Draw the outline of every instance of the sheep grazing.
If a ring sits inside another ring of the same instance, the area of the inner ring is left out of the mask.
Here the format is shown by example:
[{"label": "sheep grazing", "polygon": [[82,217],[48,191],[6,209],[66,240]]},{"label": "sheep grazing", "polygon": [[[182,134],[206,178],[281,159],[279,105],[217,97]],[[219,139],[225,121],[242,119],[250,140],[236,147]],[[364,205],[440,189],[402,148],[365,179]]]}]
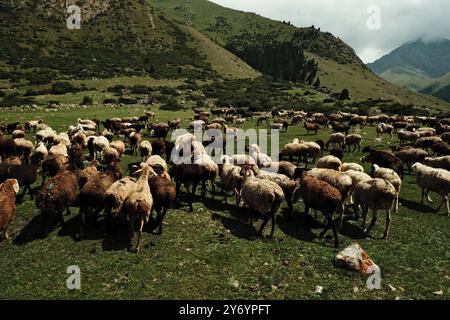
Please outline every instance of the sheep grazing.
[{"label": "sheep grazing", "polygon": [[435,155],[440,156],[446,156],[450,155],[450,145],[446,143],[442,142],[438,142],[434,144],[433,144],[431,148]]},{"label": "sheep grazing", "polygon": [[330,155],[335,157],[342,161],[344,157],[344,151],[342,149],[338,148],[333,148],[335,149],[330,150]]},{"label": "sheep grazing", "polygon": [[224,200],[227,205],[228,192],[234,192],[236,199],[236,206],[239,206],[240,198],[240,193],[242,186],[243,181],[243,177],[240,175],[241,167],[233,165],[234,162],[232,158],[228,156],[222,156],[222,163],[224,164],[219,165],[219,175],[221,179],[222,187],[222,192],[224,195]]},{"label": "sheep grazing", "polygon": [[[163,172],[149,178],[148,182],[150,187],[151,193],[153,197],[154,203],[153,207],[157,213],[157,219],[158,229],[157,234],[162,234],[163,226],[163,220],[167,212],[170,207],[174,202],[176,198],[176,190],[173,184],[170,176],[167,173]],[[164,171],[161,167],[159,171]]]},{"label": "sheep grazing", "polygon": [[140,142],[138,147],[139,153],[142,159],[142,161],[146,161],[152,154],[152,145],[149,141],[145,140],[144,140]]},{"label": "sheep grazing", "polygon": [[[389,234],[389,230],[391,219],[391,211],[396,199],[397,193],[393,185],[389,182],[383,179],[372,179],[367,181],[363,181],[357,184],[353,192],[353,199],[357,209],[361,205],[363,218],[363,226],[364,232],[367,236],[374,226],[377,220],[377,210],[386,210],[386,226],[383,239],[387,239]],[[366,229],[366,222],[367,214],[369,207],[372,211],[372,219],[370,224]]]},{"label": "sheep grazing", "polygon": [[414,145],[415,147],[422,148],[428,151],[428,149],[432,148],[434,144],[435,145],[437,143],[443,142],[441,138],[437,136],[432,136],[430,137],[423,137],[417,140]]},{"label": "sheep grazing", "polygon": [[78,241],[84,237],[84,229],[86,221],[86,217],[89,213],[93,213],[95,223],[97,222],[99,213],[105,208],[105,194],[109,187],[116,181],[122,178],[122,173],[117,162],[114,162],[106,168],[104,172],[100,173],[98,177],[94,179],[88,180],[81,190],[79,195],[80,211],[79,209],[80,221],[80,231],[78,235]]},{"label": "sheep grazing", "polygon": [[286,161],[281,161],[279,162],[272,162],[270,165],[261,167],[261,170],[268,172],[270,172],[282,174],[292,179],[298,178],[298,170],[297,166],[296,166],[290,162]]},{"label": "sheep grazing", "polygon": [[93,157],[91,158],[92,160],[96,159],[97,152],[101,154],[101,157],[103,157],[103,151],[108,148],[111,147],[107,138],[102,136],[97,136],[91,138],[93,150],[90,150],[91,154],[92,152],[93,151]]},{"label": "sheep grazing", "polygon": [[87,182],[91,180],[97,179],[100,173],[99,173],[98,169],[97,169],[100,164],[98,160],[92,160],[87,167],[82,170],[78,172],[78,181],[80,189],[82,189]]},{"label": "sheep grazing", "polygon": [[153,206],[153,199],[149,184],[148,182],[150,174],[155,176],[155,173],[151,167],[144,163],[141,163],[141,174],[130,192],[123,205],[124,212],[127,212],[130,225],[130,245],[134,235],[134,230],[136,221],[139,221],[138,238],[135,248],[136,253],[140,251],[140,242],[144,224],[148,222]]},{"label": "sheep grazing", "polygon": [[28,164],[17,165],[13,165],[2,163],[0,165],[0,183],[1,183],[9,179],[15,179],[18,181],[19,185],[24,187],[23,192],[20,196],[21,200],[25,196],[27,189],[29,192],[30,198],[33,199],[33,193],[31,187],[35,182],[37,178],[37,166]]},{"label": "sheep grazing", "polygon": [[439,206],[436,211],[437,212],[441,209],[446,201],[448,215],[450,215],[450,208],[448,199],[448,195],[450,192],[450,172],[444,169],[440,169],[434,168],[418,163],[417,163],[412,166],[416,171],[416,183],[422,188],[422,192],[421,203],[423,206],[425,194],[430,204],[432,201],[429,196],[429,192],[432,191],[437,193],[441,196],[442,200]]},{"label": "sheep grazing", "polygon": [[392,142],[393,136],[394,128],[392,125],[388,125],[384,123],[380,123],[377,127],[376,130],[377,134],[377,138],[381,138],[383,134],[388,134],[390,135],[390,139]]},{"label": "sheep grazing", "polygon": [[318,160],[317,164],[317,168],[328,169],[339,171],[340,167],[341,167],[342,163],[340,159],[334,156],[330,155],[331,156],[325,156]]},{"label": "sheep grazing", "polygon": [[116,148],[109,147],[105,147],[107,148],[103,149],[102,154],[103,163],[107,164],[107,165],[113,162],[114,161],[120,161],[120,155]]},{"label": "sheep grazing", "polygon": [[215,192],[215,180],[219,174],[219,169],[217,164],[206,154],[203,154],[198,156],[194,156],[194,164],[200,165],[202,172],[201,183],[202,181],[201,196],[204,202],[206,195],[206,183],[208,180],[211,184],[212,192],[212,197],[214,200]]},{"label": "sheep grazing", "polygon": [[450,156],[442,156],[444,157],[439,157],[433,158],[429,157],[425,158],[423,164],[425,164],[427,166],[435,168],[439,168],[444,169],[450,171]]},{"label": "sheep grazing", "polygon": [[16,213],[16,196],[19,191],[19,182],[15,179],[8,179],[0,184],[0,242],[9,238],[7,230],[8,226],[11,222],[13,218]]},{"label": "sheep grazing", "polygon": [[124,154],[125,150],[125,145],[123,141],[117,140],[118,141],[113,141],[108,145],[112,148],[116,149],[120,157]]},{"label": "sheep grazing", "polygon": [[68,153],[67,146],[63,143],[58,143],[50,148],[49,153],[50,156],[63,156],[68,157]]},{"label": "sheep grazing", "polygon": [[83,160],[84,162],[84,155],[83,148],[79,145],[73,145],[69,148],[68,153],[70,167],[75,170],[79,169],[83,169],[84,167]]},{"label": "sheep grazing", "polygon": [[142,139],[141,135],[139,133],[133,132],[129,135],[130,150],[131,154],[135,154]]},{"label": "sheep grazing", "polygon": [[401,130],[397,133],[400,144],[405,144],[403,143],[410,142],[414,143],[420,138],[419,134],[405,130]]},{"label": "sheep grazing", "polygon": [[151,167],[158,173],[159,173],[157,167],[159,167],[163,169],[163,171],[167,172],[168,170],[168,166],[165,160],[159,156],[157,155],[152,155],[154,156],[150,156],[147,160],[146,163]]},{"label": "sheep grazing", "polygon": [[307,158],[308,150],[309,150],[307,146],[296,141],[295,142],[286,144],[280,152],[280,159],[284,157],[290,158],[289,159],[289,161],[292,162],[294,158],[297,158],[297,165],[298,163],[299,165],[302,160],[307,163]]},{"label": "sheep grazing", "polygon": [[20,139],[25,137],[26,135],[26,133],[24,131],[20,130],[15,130],[12,134],[12,136],[11,134],[12,139]]},{"label": "sheep grazing", "polygon": [[29,158],[32,153],[34,149],[34,143],[24,138],[17,138],[13,140],[16,145],[16,154],[20,155],[24,162],[25,163],[29,163]]},{"label": "sheep grazing", "polygon": [[307,131],[308,136],[311,133],[309,132],[314,132],[314,133],[316,136],[320,128],[320,125],[315,123],[304,122],[304,127]]},{"label": "sheep grazing", "polygon": [[[403,167],[403,162],[393,154],[389,152],[375,149],[371,147],[365,147],[363,150],[364,153],[369,153],[369,154],[361,158],[362,163],[369,162],[373,165],[376,164],[381,167],[393,169],[396,172],[403,178],[404,174]],[[372,176],[374,174],[374,170],[372,165]]]},{"label": "sheep grazing", "polygon": [[[362,136],[358,134],[350,134],[345,137],[345,141],[344,143],[345,147],[348,147],[348,152],[355,152],[357,148],[359,153],[361,149],[362,137]],[[351,147],[354,146],[353,151],[351,151]]]},{"label": "sheep grazing", "polygon": [[400,190],[401,191],[402,180],[394,170],[386,168],[381,168],[377,165],[375,163],[374,168],[374,177],[377,178],[383,179],[391,183],[394,187],[396,191],[395,206],[395,213],[399,212],[398,211],[399,201]]},{"label": "sheep grazing", "polygon": [[305,206],[305,214],[308,215],[311,208],[320,211],[327,218],[327,224],[318,237],[322,238],[331,226],[334,237],[334,247],[339,248],[339,242],[336,227],[333,220],[333,213],[341,208],[343,201],[340,191],[328,183],[324,181],[315,178],[303,172],[300,177],[300,184],[294,194],[295,201],[301,197],[303,199]]},{"label": "sheep grazing", "polygon": [[169,174],[174,180],[176,184],[176,192],[177,198],[180,194],[180,188],[182,183],[188,192],[188,203],[191,213],[193,210],[192,202],[195,195],[196,189],[201,180],[203,175],[203,171],[200,165],[196,164],[179,164],[171,167]]},{"label": "sheep grazing", "polygon": [[55,215],[62,226],[64,222],[63,213],[65,210],[69,216],[70,213],[69,208],[75,201],[77,196],[77,177],[73,172],[65,170],[61,170],[53,177],[47,180],[37,193],[36,198],[36,207],[40,210],[43,217],[44,224],[43,231],[45,237],[48,233],[49,215]]},{"label": "sheep grazing", "polygon": [[354,163],[344,163],[339,167],[339,171],[342,172],[346,172],[351,170],[355,171],[362,172],[364,173],[364,169],[360,164]]},{"label": "sheep grazing", "polygon": [[[277,213],[284,199],[284,193],[280,186],[274,182],[266,179],[258,179],[255,177],[251,166],[246,165],[241,168],[241,176],[243,176],[243,183],[241,192],[241,196],[244,202],[244,205],[248,205],[251,210],[255,210],[259,213],[265,216],[264,220],[257,233],[258,236],[262,236],[262,233],[270,218],[272,221],[272,225],[270,237],[273,237],[276,221]],[[250,221],[252,224],[252,215],[250,212]]]},{"label": "sheep grazing", "polygon": [[336,133],[332,134],[326,144],[326,150],[327,148],[328,150],[330,143],[332,147],[344,148],[345,140],[345,135],[342,133]]},{"label": "sheep grazing", "polygon": [[398,151],[400,152],[395,153],[395,156],[403,162],[407,166],[409,174],[411,172],[412,166],[414,163],[418,162],[423,163],[424,159],[429,156],[428,152],[422,149],[412,148],[407,148],[409,149],[405,149]]}]

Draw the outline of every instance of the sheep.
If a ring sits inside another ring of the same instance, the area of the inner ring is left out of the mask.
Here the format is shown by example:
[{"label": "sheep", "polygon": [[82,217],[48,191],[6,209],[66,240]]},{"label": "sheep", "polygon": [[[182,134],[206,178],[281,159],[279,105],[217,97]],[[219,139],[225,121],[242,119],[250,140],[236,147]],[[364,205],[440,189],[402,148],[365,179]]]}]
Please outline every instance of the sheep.
[{"label": "sheep", "polygon": [[0,156],[3,160],[15,154],[16,150],[16,145],[13,140],[9,139],[5,140],[1,137],[0,138]]},{"label": "sheep", "polygon": [[424,159],[423,164],[425,164],[427,166],[435,168],[439,168],[444,169],[450,171],[450,156],[444,156],[442,157],[438,157],[434,158],[428,157]]},{"label": "sheep", "polygon": [[313,131],[316,136],[320,128],[320,125],[315,123],[304,122],[304,127],[307,131],[308,136],[310,133],[310,131]]},{"label": "sheep", "polygon": [[21,200],[25,196],[27,189],[29,192],[30,198],[33,199],[33,195],[31,187],[35,182],[37,178],[37,166],[28,164],[17,165],[13,165],[2,163],[0,165],[0,184],[8,179],[15,179],[18,181],[19,185],[24,187],[23,192],[20,196]]},{"label": "sheep", "polygon": [[389,134],[392,142],[394,128],[392,125],[388,125],[384,123],[380,123],[377,127],[376,130],[377,134],[377,138],[382,138],[380,137],[384,134]]},{"label": "sheep", "polygon": [[[264,229],[270,218],[272,221],[272,225],[271,232],[269,237],[273,237],[276,221],[277,213],[284,199],[284,193],[280,186],[274,182],[266,179],[258,179],[255,177],[251,166],[243,166],[240,173],[243,178],[243,183],[241,192],[241,196],[244,202],[244,205],[248,205],[250,208],[265,216],[264,220],[256,234],[257,236],[261,236]],[[250,223],[253,224],[252,215],[250,212]]]},{"label": "sheep", "polygon": [[294,194],[294,200],[298,200],[301,196],[305,205],[305,214],[309,215],[310,208],[321,211],[327,220],[327,224],[318,237],[322,238],[331,226],[334,237],[334,247],[339,248],[339,242],[336,227],[333,220],[333,213],[341,208],[343,201],[340,191],[328,183],[315,178],[303,172],[300,176],[300,183]]},{"label": "sheep", "polygon": [[345,135],[342,133],[336,133],[332,134],[326,144],[326,148],[327,150],[330,144],[334,147],[342,148],[344,147],[345,139]]},{"label": "sheep", "polygon": [[271,162],[272,164],[272,159],[266,154],[261,152],[259,146],[255,144],[251,144],[249,148],[249,154],[255,161],[258,166],[270,166]]},{"label": "sheep", "polygon": [[103,161],[105,164],[109,164],[115,160],[120,161],[120,155],[116,148],[109,147],[105,147],[107,148],[103,149],[102,154]]},{"label": "sheep", "polygon": [[375,164],[374,167],[374,178],[378,178],[383,179],[391,183],[394,187],[396,191],[395,206],[395,213],[399,212],[398,211],[399,201],[399,197],[401,190],[402,180],[394,170],[386,168],[382,168]]},{"label": "sheep", "polygon": [[302,144],[305,148],[306,146],[306,165],[308,165],[308,160],[312,160],[311,161],[313,164],[316,160],[318,156],[319,157],[322,151],[322,147],[317,143],[315,142],[299,141],[298,139],[294,139],[293,143],[297,143]]},{"label": "sheep", "polygon": [[376,164],[381,167],[393,169],[396,172],[403,178],[404,174],[402,161],[393,154],[389,152],[375,149],[371,147],[365,147],[363,150],[364,153],[370,153],[360,159],[363,163],[368,162],[372,163],[372,176],[374,173],[373,165]]},{"label": "sheep", "polygon": [[170,129],[170,126],[166,123],[158,123],[151,125],[151,128],[155,137],[159,139],[165,140],[167,136]]},{"label": "sheep", "polygon": [[334,156],[331,155],[323,157],[317,161],[317,168],[328,169],[332,169],[338,171],[342,164],[341,160]]},{"label": "sheep", "polygon": [[307,163],[307,159],[306,159],[309,149],[307,145],[299,143],[287,143],[280,152],[280,158],[281,160],[284,156],[285,157],[289,158],[289,161],[293,161],[294,157],[297,157],[299,165],[302,160]]},{"label": "sheep", "polygon": [[[397,194],[396,190],[391,183],[383,179],[372,179],[367,181],[363,181],[357,184],[353,192],[353,198],[356,209],[360,206],[362,207],[363,223],[363,230],[366,235],[369,235],[377,220],[377,210],[386,210],[386,226],[383,239],[387,239],[389,234],[389,230],[391,219],[391,210],[394,205]],[[372,219],[370,224],[366,229],[366,222],[367,214],[369,207],[372,211]]]},{"label": "sheep", "polygon": [[445,156],[450,155],[450,145],[446,143],[442,142],[438,142],[434,144],[431,147],[435,155],[440,156]]},{"label": "sheep", "polygon": [[28,121],[24,123],[25,131],[30,133],[32,128],[35,133],[38,125],[43,123],[43,120],[41,119],[38,120]]},{"label": "sheep", "polygon": [[151,143],[152,149],[152,155],[156,155],[163,156],[165,153],[166,155],[165,141],[158,139]]},{"label": "sheep", "polygon": [[84,155],[82,147],[79,145],[73,145],[68,149],[68,154],[70,166],[73,170],[83,169],[84,167],[83,160],[84,162]]},{"label": "sheep", "polygon": [[201,194],[203,202],[205,200],[206,192],[206,181],[210,181],[212,189],[212,197],[214,200],[215,192],[215,180],[219,174],[219,169],[217,164],[206,154],[201,155],[197,156],[194,155],[194,164],[200,165],[202,172],[201,182],[202,182]]},{"label": "sheep", "polygon": [[[172,182],[171,178],[166,172],[162,172],[149,178],[148,182],[150,187],[151,193],[153,197],[154,203],[153,207],[157,213],[157,217],[158,229],[157,234],[161,235],[163,227],[163,220],[167,212],[170,207],[174,202],[176,198],[176,190]],[[161,167],[159,171],[163,171]]]},{"label": "sheep", "polygon": [[23,138],[27,135],[26,134],[24,131],[20,130],[14,130],[12,134],[12,139],[16,139]]},{"label": "sheep", "polygon": [[298,170],[297,166],[296,166],[290,162],[286,161],[281,161],[279,162],[272,162],[270,165],[261,167],[261,170],[269,172],[272,172],[282,174],[292,179],[298,178]]},{"label": "sheep", "polygon": [[35,135],[37,141],[42,141],[46,143],[50,143],[53,142],[54,137],[57,135],[56,131],[50,128],[48,128],[46,129],[37,131]]},{"label": "sheep", "polygon": [[296,185],[295,180],[288,177],[282,174],[278,173],[273,173],[261,170],[256,166],[251,166],[256,178],[268,180],[277,183],[282,189],[289,209],[289,213],[292,214],[293,212],[293,205],[292,198]]},{"label": "sheep", "polygon": [[63,213],[65,210],[68,216],[70,214],[69,207],[75,202],[77,195],[77,177],[73,172],[65,170],[61,170],[53,177],[47,180],[39,190],[36,196],[36,207],[40,210],[44,220],[43,233],[45,237],[48,233],[48,225],[49,215],[55,215],[62,225],[64,222]]},{"label": "sheep", "polygon": [[88,181],[97,179],[100,173],[97,168],[100,164],[97,160],[92,160],[86,168],[78,172],[78,182],[81,190]]},{"label": "sheep", "polygon": [[414,163],[419,162],[423,163],[424,159],[429,156],[428,152],[424,150],[415,148],[407,148],[409,149],[405,149],[398,151],[400,152],[395,153],[395,156],[407,165],[408,170],[409,174],[411,172],[411,168]]},{"label": "sheep", "polygon": [[140,143],[142,139],[141,135],[139,133],[133,132],[129,135],[130,150],[131,154],[135,154]]},{"label": "sheep", "polygon": [[360,165],[356,163],[344,163],[339,167],[339,171],[342,172],[346,172],[350,170],[356,171],[364,173],[364,168]]},{"label": "sheep", "polygon": [[71,142],[69,137],[67,133],[62,133],[55,135],[53,139],[53,143],[56,144],[61,144],[59,143],[66,145],[64,146],[69,147],[71,146]]},{"label": "sheep", "polygon": [[68,155],[67,146],[63,143],[58,143],[58,144],[51,147],[49,151],[49,155],[52,156],[63,156],[68,157]]},{"label": "sheep", "polygon": [[434,168],[418,163],[417,163],[412,166],[416,171],[416,182],[422,190],[422,194],[421,203],[423,206],[425,194],[430,204],[432,201],[429,196],[429,192],[433,191],[437,193],[442,197],[442,201],[436,211],[437,213],[442,207],[445,201],[447,205],[447,212],[450,216],[450,208],[448,200],[448,195],[450,192],[450,171],[443,169]]},{"label": "sheep", "polygon": [[406,130],[401,130],[397,133],[400,144],[404,144],[406,142],[410,142],[415,143],[420,137],[417,133],[408,131]]},{"label": "sheep", "polygon": [[429,137],[423,137],[417,140],[414,145],[415,147],[424,148],[427,152],[430,147],[431,149],[433,145],[437,143],[443,142],[441,138],[437,136],[433,136]]},{"label": "sheep", "polygon": [[450,132],[447,132],[445,133],[440,136],[443,141],[443,142],[448,143],[450,143]]},{"label": "sheep", "polygon": [[242,186],[243,178],[240,174],[241,167],[233,165],[234,162],[232,158],[228,156],[222,156],[222,163],[219,167],[219,175],[221,179],[222,187],[222,191],[224,194],[224,200],[227,205],[228,192],[232,191],[235,195],[236,199],[236,206],[239,206],[240,198],[240,193]]},{"label": "sheep", "polygon": [[15,179],[8,179],[0,184],[0,242],[9,238],[8,231],[7,233],[8,226],[11,222],[16,213],[16,196],[19,191],[19,182]]},{"label": "sheep", "polygon": [[16,153],[20,155],[26,164],[29,162],[29,158],[32,153],[34,149],[34,143],[24,138],[17,138],[13,140],[16,145]]},{"label": "sheep", "polygon": [[125,151],[125,146],[124,142],[120,140],[115,140],[117,141],[113,141],[108,145],[112,148],[116,149],[119,154],[119,157],[123,155]]},{"label": "sheep", "polygon": [[[354,205],[353,196],[353,192],[357,184],[362,181],[368,181],[372,179],[372,177],[367,174],[363,172],[353,170],[349,170],[344,173],[347,175],[352,179],[352,185],[347,200],[347,204],[352,205]],[[343,211],[341,216],[340,223],[340,228],[342,228],[343,224],[344,213]],[[357,208],[354,209],[355,215],[355,219],[358,220],[359,218],[358,212]]]},{"label": "sheep", "polygon": [[99,213],[104,209],[105,203],[105,193],[114,182],[122,178],[122,173],[117,162],[114,162],[106,168],[97,178],[88,180],[81,190],[79,195],[80,211],[79,209],[80,223],[80,230],[77,237],[79,241],[84,237],[84,229],[86,221],[86,217],[88,213],[93,212],[95,224],[97,222]]},{"label": "sheep", "polygon": [[106,129],[104,129],[100,134],[108,139],[109,142],[113,142],[112,141],[114,137],[114,133]]},{"label": "sheep", "polygon": [[43,142],[39,142],[36,146],[33,153],[34,155],[38,155],[39,157],[39,158],[43,159],[48,156],[48,151],[44,143]]},{"label": "sheep", "polygon": [[125,201],[123,205],[124,212],[127,212],[130,225],[130,245],[134,235],[134,229],[136,221],[139,221],[138,238],[135,248],[136,253],[140,251],[140,242],[144,223],[148,222],[154,202],[148,181],[150,175],[155,175],[155,173],[151,167],[144,163],[141,163],[141,173],[134,186]]},{"label": "sheep", "polygon": [[[347,147],[349,152],[355,152],[357,148],[359,153],[361,149],[362,137],[362,136],[358,134],[350,134],[346,136],[345,139],[344,145]],[[353,151],[351,151],[351,148],[353,145],[354,147]]]},{"label": "sheep", "polygon": [[152,147],[151,143],[147,140],[144,140],[140,142],[138,146],[139,153],[143,161],[145,162],[152,153]]},{"label": "sheep", "polygon": [[159,156],[157,155],[152,155],[154,156],[150,156],[147,160],[146,163],[155,170],[155,167],[158,166],[162,167],[165,172],[169,171],[168,170],[168,166],[165,160]]},{"label": "sheep", "polygon": [[200,165],[196,164],[186,164],[183,163],[172,166],[169,171],[169,175],[173,178],[176,184],[176,192],[177,198],[180,193],[181,184],[183,184],[188,192],[188,203],[191,213],[193,210],[192,202],[195,195],[196,189],[201,180],[203,175],[203,171]]},{"label": "sheep", "polygon": [[98,151],[99,152],[101,153],[101,156],[103,156],[103,151],[109,147],[111,147],[107,138],[102,136],[96,136],[98,137],[93,137],[92,143],[94,154],[94,159]]}]

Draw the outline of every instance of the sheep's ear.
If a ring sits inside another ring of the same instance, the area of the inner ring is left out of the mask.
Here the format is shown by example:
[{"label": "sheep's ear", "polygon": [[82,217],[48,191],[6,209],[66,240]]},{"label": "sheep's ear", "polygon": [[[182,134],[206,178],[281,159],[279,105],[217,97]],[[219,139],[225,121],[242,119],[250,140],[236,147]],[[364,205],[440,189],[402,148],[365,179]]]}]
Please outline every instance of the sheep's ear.
[{"label": "sheep's ear", "polygon": [[14,180],[13,188],[15,193],[18,194],[20,189],[19,184],[17,180]]}]

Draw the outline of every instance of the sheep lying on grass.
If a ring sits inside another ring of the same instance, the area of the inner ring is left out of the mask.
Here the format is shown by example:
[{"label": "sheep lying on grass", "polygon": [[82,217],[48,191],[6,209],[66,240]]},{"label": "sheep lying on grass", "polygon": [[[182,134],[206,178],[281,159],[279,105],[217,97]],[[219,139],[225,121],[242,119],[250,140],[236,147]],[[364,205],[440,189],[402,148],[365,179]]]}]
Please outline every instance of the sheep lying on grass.
[{"label": "sheep lying on grass", "polygon": [[424,200],[425,195],[430,203],[433,202],[429,196],[429,192],[433,191],[437,193],[441,196],[442,200],[439,206],[436,210],[438,213],[446,201],[448,215],[450,215],[450,208],[448,199],[448,195],[450,192],[450,171],[443,169],[438,169],[434,168],[418,163],[417,163],[412,166],[416,171],[416,181],[418,185],[422,188],[422,192],[421,203],[423,206]]},{"label": "sheep lying on grass", "polygon": [[[383,239],[387,239],[388,237],[391,218],[391,210],[394,205],[397,194],[396,190],[390,182],[382,179],[372,179],[368,181],[363,181],[357,184],[353,192],[353,198],[356,209],[360,206],[362,207],[363,223],[364,233],[368,235],[374,226],[377,220],[377,214],[378,210],[386,210],[386,226]],[[366,222],[367,214],[369,207],[372,211],[372,219],[370,225],[366,229]]]},{"label": "sheep lying on grass", "polygon": [[[241,194],[244,204],[249,206],[251,210],[254,210],[265,216],[262,224],[256,236],[261,236],[264,229],[270,218],[272,221],[272,225],[270,237],[273,237],[276,221],[277,213],[284,198],[283,190],[274,182],[268,180],[256,179],[252,170],[252,166],[246,165],[241,168],[241,176],[243,176],[243,184]],[[250,213],[250,223],[253,223],[252,213]]]}]

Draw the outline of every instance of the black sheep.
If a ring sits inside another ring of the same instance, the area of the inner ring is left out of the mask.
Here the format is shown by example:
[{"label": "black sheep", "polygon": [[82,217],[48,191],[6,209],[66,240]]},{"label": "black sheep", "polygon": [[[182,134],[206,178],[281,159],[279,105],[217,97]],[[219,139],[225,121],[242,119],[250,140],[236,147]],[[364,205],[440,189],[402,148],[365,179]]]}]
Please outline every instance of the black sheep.
[{"label": "black sheep", "polygon": [[18,165],[14,165],[2,163],[0,166],[0,183],[2,183],[8,179],[16,179],[19,183],[19,185],[24,187],[23,192],[20,197],[24,197],[28,189],[30,197],[33,200],[33,196],[31,186],[36,181],[37,177],[37,166],[35,165],[26,164]]},{"label": "black sheep", "polygon": [[[371,147],[366,147],[363,149],[363,153],[370,153],[361,159],[364,162],[369,162],[373,164],[371,165],[377,164],[379,166],[384,168],[388,168],[393,170],[400,175],[403,180],[404,175],[403,166],[403,162],[392,153],[387,151],[377,150]],[[372,165],[372,172],[371,174],[373,177],[374,169]]]}]

